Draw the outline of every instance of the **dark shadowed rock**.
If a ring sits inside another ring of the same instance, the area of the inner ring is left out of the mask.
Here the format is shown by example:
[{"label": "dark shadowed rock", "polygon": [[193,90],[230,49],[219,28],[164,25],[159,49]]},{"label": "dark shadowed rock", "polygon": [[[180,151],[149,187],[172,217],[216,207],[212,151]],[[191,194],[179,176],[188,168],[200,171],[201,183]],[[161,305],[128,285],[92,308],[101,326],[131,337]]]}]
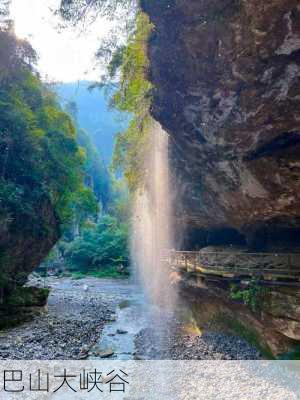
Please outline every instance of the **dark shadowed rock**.
[{"label": "dark shadowed rock", "polygon": [[129,332],[127,330],[119,329],[118,328],[116,333],[122,335],[126,334]]},{"label": "dark shadowed rock", "polygon": [[35,218],[19,213],[6,218],[0,216],[0,264],[2,277],[1,284],[4,294],[11,291],[17,285],[21,285],[25,283],[29,274],[43,261],[60,236],[59,221],[51,203],[47,197],[41,197],[37,203],[33,205]]}]

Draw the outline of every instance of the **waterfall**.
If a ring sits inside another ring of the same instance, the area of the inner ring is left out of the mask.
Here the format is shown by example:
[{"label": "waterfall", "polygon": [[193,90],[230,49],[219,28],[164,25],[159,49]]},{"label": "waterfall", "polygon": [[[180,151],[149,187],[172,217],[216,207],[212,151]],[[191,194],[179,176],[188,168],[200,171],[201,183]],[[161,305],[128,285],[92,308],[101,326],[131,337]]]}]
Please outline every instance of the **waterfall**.
[{"label": "waterfall", "polygon": [[138,277],[143,287],[149,304],[162,311],[172,311],[176,302],[176,291],[171,283],[171,272],[169,268],[163,260],[163,255],[166,249],[170,249],[173,247],[172,206],[170,182],[169,161],[168,153],[169,141],[168,135],[157,122],[153,121],[149,134],[149,149],[145,161],[145,170],[147,171],[143,188],[139,190],[136,194],[134,205],[133,216],[132,255],[133,264],[135,265]]}]

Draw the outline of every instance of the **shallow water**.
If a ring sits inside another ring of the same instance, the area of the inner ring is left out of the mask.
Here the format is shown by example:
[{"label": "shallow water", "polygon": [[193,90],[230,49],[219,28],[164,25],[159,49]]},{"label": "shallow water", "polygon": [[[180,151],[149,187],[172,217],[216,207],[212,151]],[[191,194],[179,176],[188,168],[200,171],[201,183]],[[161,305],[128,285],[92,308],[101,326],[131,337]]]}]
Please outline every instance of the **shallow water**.
[{"label": "shallow water", "polygon": [[129,360],[190,359],[209,360],[254,359],[259,358],[259,353],[242,339],[237,336],[233,336],[220,329],[201,329],[193,318],[189,305],[182,300],[178,302],[176,313],[168,313],[163,309],[149,305],[138,285],[128,283],[124,286],[123,282],[112,282],[109,293],[113,298],[118,299],[116,311],[111,320],[104,328],[97,344],[90,349],[89,356],[90,361],[106,358],[113,360]]},{"label": "shallow water", "polygon": [[[141,290],[137,285],[129,284],[130,290],[126,294],[126,298],[120,301],[117,307],[116,312],[111,321],[104,328],[98,343],[91,349],[89,359],[97,359],[101,358],[101,353],[112,350],[113,354],[109,359],[130,360],[135,359],[135,347],[134,343],[136,335],[144,328],[148,325],[149,317],[145,301],[145,299]],[[124,332],[119,334],[118,330]]]}]

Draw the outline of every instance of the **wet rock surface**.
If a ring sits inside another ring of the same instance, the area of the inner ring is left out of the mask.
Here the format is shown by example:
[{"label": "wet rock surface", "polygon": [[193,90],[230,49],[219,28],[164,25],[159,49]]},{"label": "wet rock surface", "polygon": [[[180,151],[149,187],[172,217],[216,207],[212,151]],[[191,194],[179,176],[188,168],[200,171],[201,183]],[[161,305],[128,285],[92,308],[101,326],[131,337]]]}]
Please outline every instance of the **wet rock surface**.
[{"label": "wet rock surface", "polygon": [[0,359],[85,359],[88,355],[88,350],[100,336],[103,326],[110,318],[113,310],[122,295],[122,291],[113,291],[114,281],[89,278],[76,281],[69,278],[48,278],[46,284],[51,287],[51,292],[46,309],[31,321],[14,328],[0,331]]}]

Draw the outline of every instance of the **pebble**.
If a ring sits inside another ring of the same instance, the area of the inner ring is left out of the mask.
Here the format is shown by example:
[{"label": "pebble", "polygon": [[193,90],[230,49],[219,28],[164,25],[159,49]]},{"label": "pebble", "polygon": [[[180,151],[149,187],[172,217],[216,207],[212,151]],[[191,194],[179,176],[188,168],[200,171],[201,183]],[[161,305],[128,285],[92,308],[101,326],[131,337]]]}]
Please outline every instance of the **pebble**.
[{"label": "pebble", "polygon": [[[103,283],[102,281],[89,279],[87,283],[89,290],[81,297],[84,281],[79,286],[77,282],[69,278],[57,279],[50,280],[51,292],[48,303],[48,310],[38,315],[31,321],[14,328],[1,332],[0,339],[0,359],[83,359],[88,357],[90,348],[99,340],[103,326],[108,322],[112,322],[116,320],[115,310],[124,296],[128,297],[126,292],[120,294],[117,286],[112,288],[109,283]],[[250,360],[261,358],[259,352],[245,341],[235,336],[207,329],[202,336],[193,336],[180,333],[176,324],[172,325],[165,323],[163,327],[143,329],[135,338],[136,351],[134,355],[134,359],[171,359],[218,360]],[[108,358],[114,355],[114,351],[110,349],[100,350],[97,355],[103,358]],[[126,330],[117,328],[116,333],[110,333],[109,336],[128,334]]]},{"label": "pebble", "polygon": [[121,329],[117,329],[116,333],[121,335],[129,333],[128,332],[128,331]]},{"label": "pebble", "polygon": [[135,341],[137,355],[145,359],[162,359],[185,360],[193,359],[194,360],[253,360],[262,359],[259,351],[244,340],[236,336],[220,332],[207,331],[202,335],[191,336],[182,334],[176,325],[170,329],[150,328],[145,328],[136,336]]},{"label": "pebble", "polygon": [[[0,359],[39,359],[43,360],[50,359],[83,359],[88,357],[88,350],[99,338],[103,327],[117,306],[119,298],[113,303],[109,305],[104,301],[105,295],[99,290],[92,290],[91,286],[87,284],[89,290],[85,292],[84,299],[81,295],[84,285],[77,285],[77,282],[69,278],[58,279],[56,278],[49,278],[51,289],[51,293],[48,300],[48,310],[35,316],[34,319],[17,327],[11,328],[1,332],[0,341]],[[110,292],[111,288],[106,289],[104,284],[102,289]],[[100,281],[95,280],[95,285],[101,285]]]},{"label": "pebble", "polygon": [[108,349],[103,351],[97,352],[98,357],[99,355],[100,357],[101,358],[108,358],[112,356],[113,354],[114,356],[114,351],[112,349]]}]

